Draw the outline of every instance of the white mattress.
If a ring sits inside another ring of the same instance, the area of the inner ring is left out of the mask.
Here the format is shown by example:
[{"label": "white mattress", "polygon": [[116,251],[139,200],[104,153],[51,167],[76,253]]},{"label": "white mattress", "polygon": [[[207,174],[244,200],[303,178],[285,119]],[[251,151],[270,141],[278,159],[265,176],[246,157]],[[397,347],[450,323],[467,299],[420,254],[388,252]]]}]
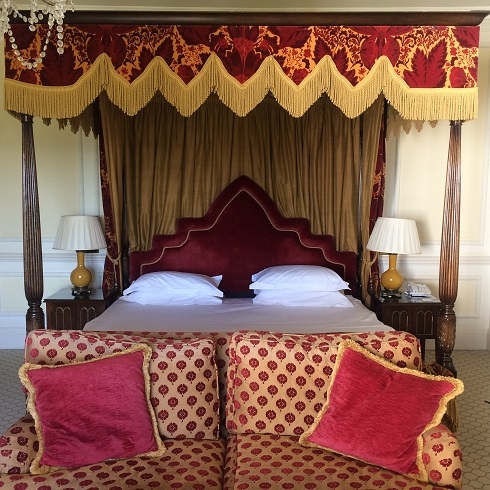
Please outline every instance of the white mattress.
[{"label": "white mattress", "polygon": [[347,296],[353,304],[353,308],[294,307],[254,305],[251,298],[225,298],[221,305],[158,306],[137,304],[118,299],[102,314],[85,325],[84,330],[97,331],[149,331],[172,332],[232,332],[242,330],[258,330],[287,333],[317,333],[340,332],[387,331],[394,330],[378,321],[374,313],[363,306],[361,301]]}]

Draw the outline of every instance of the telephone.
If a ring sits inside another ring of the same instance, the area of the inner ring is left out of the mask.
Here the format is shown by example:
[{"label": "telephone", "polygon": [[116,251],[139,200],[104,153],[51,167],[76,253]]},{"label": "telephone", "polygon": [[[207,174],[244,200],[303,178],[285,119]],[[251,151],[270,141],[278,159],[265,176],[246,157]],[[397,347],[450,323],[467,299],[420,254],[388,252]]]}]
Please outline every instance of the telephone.
[{"label": "telephone", "polygon": [[414,284],[408,283],[407,282],[405,294],[412,297],[431,297],[432,294],[429,288],[424,284],[412,283]]}]

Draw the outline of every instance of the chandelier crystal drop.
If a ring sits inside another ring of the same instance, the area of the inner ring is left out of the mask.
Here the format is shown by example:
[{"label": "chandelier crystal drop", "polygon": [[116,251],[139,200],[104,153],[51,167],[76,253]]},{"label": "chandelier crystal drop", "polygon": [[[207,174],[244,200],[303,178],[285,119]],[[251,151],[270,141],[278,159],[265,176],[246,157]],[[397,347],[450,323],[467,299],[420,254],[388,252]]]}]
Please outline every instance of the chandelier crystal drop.
[{"label": "chandelier crystal drop", "polygon": [[[43,60],[46,55],[47,48],[51,39],[55,42],[57,52],[61,55],[64,51],[64,40],[63,23],[66,10],[67,10],[67,4],[74,10],[73,0],[30,0],[30,9],[29,16],[25,15],[18,9],[16,0],[0,0],[0,23],[3,36],[7,35],[7,39],[10,44],[13,51],[19,62],[27,69],[35,69]],[[48,29],[44,43],[38,56],[34,60],[26,59],[21,53],[14,37],[10,22],[12,18],[19,18],[29,24],[29,28],[32,32],[36,30],[36,25],[46,19]]]}]

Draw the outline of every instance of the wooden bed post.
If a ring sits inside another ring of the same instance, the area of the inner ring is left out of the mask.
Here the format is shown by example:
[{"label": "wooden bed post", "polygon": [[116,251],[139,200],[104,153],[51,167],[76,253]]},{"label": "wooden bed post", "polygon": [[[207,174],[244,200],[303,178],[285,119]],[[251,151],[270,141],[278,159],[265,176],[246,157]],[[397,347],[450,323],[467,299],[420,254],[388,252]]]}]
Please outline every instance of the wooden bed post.
[{"label": "wooden bed post", "polygon": [[456,376],[456,372],[451,355],[454,348],[456,331],[456,316],[454,310],[458,289],[460,226],[461,172],[461,133],[462,121],[451,121],[450,132],[449,150],[447,168],[444,208],[442,230],[439,281],[439,291],[442,307],[439,312],[436,350],[437,354],[437,362],[448,369]]},{"label": "wooden bed post", "polygon": [[22,181],[23,215],[23,244],[24,266],[24,284],[25,294],[29,307],[26,314],[26,333],[36,329],[44,329],[44,312],[41,307],[43,292],[43,272],[42,249],[38,190],[36,163],[33,130],[33,117],[29,115],[22,115]]}]

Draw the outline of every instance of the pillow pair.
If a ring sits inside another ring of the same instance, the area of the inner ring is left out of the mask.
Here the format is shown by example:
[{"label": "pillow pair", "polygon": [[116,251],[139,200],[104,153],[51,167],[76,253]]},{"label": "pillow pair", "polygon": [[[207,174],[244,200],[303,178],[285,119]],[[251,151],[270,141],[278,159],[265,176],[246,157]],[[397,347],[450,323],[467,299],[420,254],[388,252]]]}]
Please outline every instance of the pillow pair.
[{"label": "pillow pair", "polygon": [[285,265],[269,267],[252,276],[252,283],[249,287],[255,291],[254,304],[271,305],[324,307],[352,307],[352,304],[341,291],[349,288],[348,283],[342,280],[340,276],[332,270],[324,267],[312,265]]},{"label": "pillow pair", "polygon": [[186,305],[195,304],[204,305],[221,304],[223,293],[218,287],[222,277],[221,275],[211,277],[204,275],[185,272],[171,271],[163,271],[145,274],[134,281],[123,293],[122,299],[126,301],[139,303],[145,305]]},{"label": "pillow pair", "polygon": [[305,446],[325,449],[378,466],[383,467],[421,481],[430,481],[422,457],[423,443],[423,434],[440,423],[446,410],[447,403],[463,391],[463,384],[460,380],[441,376],[431,376],[415,370],[400,367],[371,353],[352,340],[346,340],[340,345],[327,394],[327,400],[311,427],[301,435],[299,442]]}]

